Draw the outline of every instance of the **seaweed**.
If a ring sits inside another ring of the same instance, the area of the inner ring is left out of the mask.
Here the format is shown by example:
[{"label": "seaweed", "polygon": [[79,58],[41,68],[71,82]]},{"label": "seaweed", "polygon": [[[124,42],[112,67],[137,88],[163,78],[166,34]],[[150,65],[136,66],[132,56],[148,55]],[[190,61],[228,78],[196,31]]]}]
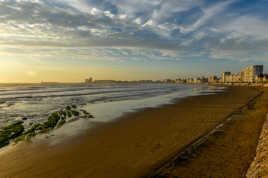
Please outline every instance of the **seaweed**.
[{"label": "seaweed", "polygon": [[66,113],[67,113],[67,117],[70,117],[68,118],[72,117],[72,112],[69,110],[67,110]]},{"label": "seaweed", "polygon": [[86,110],[82,109],[80,110],[84,115],[88,115],[89,114]]},{"label": "seaweed", "polygon": [[75,109],[78,107],[75,105],[71,105],[72,108]]},{"label": "seaweed", "polygon": [[77,116],[81,115],[80,114],[79,112],[75,110],[71,110],[72,114],[72,115]]},{"label": "seaweed", "polygon": [[60,116],[66,118],[67,114],[66,111],[60,110],[62,111],[59,111]]},{"label": "seaweed", "polygon": [[80,111],[83,113],[85,118],[94,118],[94,116],[90,114],[90,113],[85,110],[81,109]]},{"label": "seaweed", "polygon": [[36,124],[34,125],[30,128],[25,131],[24,134],[25,135],[30,134],[31,135],[35,134],[35,130],[36,131],[40,128],[41,124]]},{"label": "seaweed", "polygon": [[5,146],[9,144],[9,139],[6,135],[2,135],[0,132],[0,148]]},{"label": "seaweed", "polygon": [[60,117],[58,113],[56,112],[54,113],[53,113],[49,116],[47,121],[43,123],[44,128],[54,128],[57,124],[60,119]]},{"label": "seaweed", "polygon": [[23,133],[24,129],[23,124],[22,126],[23,122],[21,121],[10,125],[3,128],[2,129],[0,132],[0,148],[9,144],[11,139],[13,139],[19,136]]},{"label": "seaweed", "polygon": [[94,116],[90,114],[88,114],[88,118],[94,118]]},{"label": "seaweed", "polygon": [[21,141],[25,140],[25,135],[22,135],[14,139],[14,142],[15,144]]},{"label": "seaweed", "polygon": [[[33,137],[39,134],[46,133],[55,128],[56,127],[58,128],[65,124],[67,118],[71,118],[74,120],[68,120],[68,122],[74,121],[80,118],[77,117],[80,116],[86,118],[94,118],[92,115],[85,110],[76,110],[77,106],[75,105],[71,105],[73,106],[68,106],[64,109],[51,113],[46,121],[40,124],[36,124],[30,123],[31,128],[25,130],[23,125],[23,121],[20,121],[5,127],[0,130],[0,148],[5,146],[9,144],[12,139],[15,143],[17,143],[24,140],[29,140]],[[76,116],[76,119],[71,117]]]},{"label": "seaweed", "polygon": [[23,124],[22,126],[23,122],[21,121],[19,122],[17,122],[11,125],[7,126],[2,129],[2,134],[7,135],[8,138],[11,139],[21,135],[23,133],[24,129]]},{"label": "seaweed", "polygon": [[66,121],[62,119],[62,120],[59,121],[57,128],[59,128],[63,125],[64,125]]},{"label": "seaweed", "polygon": [[71,106],[66,106],[66,110],[71,110]]}]

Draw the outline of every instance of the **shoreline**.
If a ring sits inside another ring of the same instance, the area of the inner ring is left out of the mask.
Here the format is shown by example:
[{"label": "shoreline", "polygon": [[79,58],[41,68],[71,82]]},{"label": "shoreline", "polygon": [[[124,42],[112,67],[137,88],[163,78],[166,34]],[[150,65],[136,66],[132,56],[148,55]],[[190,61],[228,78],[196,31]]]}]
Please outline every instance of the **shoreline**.
[{"label": "shoreline", "polygon": [[[129,115],[133,114],[154,108],[158,108],[165,107],[176,104],[181,100],[189,97],[205,95],[210,95],[224,93],[226,88],[224,87],[218,87],[212,86],[212,88],[209,87],[205,89],[199,88],[195,88],[195,87],[185,90],[186,92],[191,91],[192,93],[185,94],[174,92],[176,93],[169,93],[166,95],[162,95],[156,96],[149,98],[134,100],[130,99],[129,101],[116,101],[115,104],[120,105],[125,102],[127,102],[122,105],[129,105],[129,107],[126,107],[122,110],[117,110],[116,114],[112,116],[104,117],[110,119],[104,119],[103,120],[104,116],[98,117],[95,121],[95,119],[88,121],[88,123],[81,118],[76,120],[79,122],[64,124],[63,128],[50,129],[49,132],[45,132],[41,135],[37,133],[29,137],[31,142],[49,142],[58,143],[70,140],[70,139],[79,137],[79,135],[89,131],[93,128],[97,128],[103,125],[119,121],[122,117],[126,117]],[[0,153],[8,149],[14,145],[14,141],[10,140],[13,142],[8,145],[0,148]],[[91,111],[92,107],[80,107],[81,111],[86,110]],[[114,103],[100,103],[101,106],[107,104],[113,107]],[[130,104],[133,103],[139,103],[143,105],[142,107],[136,106],[138,104]],[[38,123],[40,122],[34,123],[42,125],[46,120],[42,122]],[[75,134],[70,134],[68,130],[72,130]],[[108,107],[101,108],[107,112]],[[27,127],[29,128],[24,128],[24,130],[30,129],[31,125]],[[54,112],[56,113],[63,110],[55,110]],[[51,139],[47,139],[52,135],[54,137]],[[24,122],[23,120],[19,120],[16,122]],[[81,125],[89,125],[83,128]],[[93,110],[96,109],[93,104]],[[71,128],[73,124],[75,128]],[[12,126],[12,124],[5,126]],[[175,97],[171,95],[177,95]],[[159,97],[161,99],[155,99]],[[153,102],[155,104],[149,104]],[[77,111],[80,112],[80,110]]]},{"label": "shoreline", "polygon": [[[139,177],[149,170],[158,162],[171,153],[182,147],[205,132],[215,127],[216,123],[233,110],[247,101],[248,97],[256,94],[256,91],[248,88],[233,88],[226,92],[213,95],[208,95],[194,96],[181,99],[179,102],[158,108],[151,108],[140,111],[136,113],[131,113],[123,116],[114,122],[102,125],[96,129],[83,134],[81,137],[73,140],[69,143],[65,143],[57,146],[50,146],[45,144],[37,145],[26,144],[3,155],[0,154],[0,159],[4,161],[0,165],[0,176],[25,177],[46,177],[50,176],[57,177],[67,176],[78,177],[84,176],[97,177],[102,177],[106,175],[112,175],[109,177]],[[39,163],[33,168],[29,167],[34,163]],[[42,154],[38,151],[42,147]],[[26,155],[20,155],[23,151]]]},{"label": "shoreline", "polygon": [[[117,112],[122,112],[132,110],[132,108],[153,107],[167,103],[173,98],[186,96],[192,93],[192,89],[201,89],[212,91],[211,87],[195,86],[171,86],[157,85],[149,86],[149,88],[145,85],[140,86],[136,85],[127,88],[121,87],[113,89],[109,86],[108,90],[106,87],[100,88],[77,88],[73,86],[70,86],[64,89],[62,88],[39,88],[35,89],[27,88],[26,93],[22,92],[18,88],[18,95],[13,96],[14,92],[17,88],[11,88],[12,93],[7,92],[1,94],[0,111],[0,126],[1,128],[20,120],[30,123],[41,123],[52,112],[60,109],[64,109],[66,106],[75,104],[80,108],[84,108],[90,112],[97,112],[93,114],[100,120],[106,120],[110,116],[106,114],[104,118],[99,118],[98,114],[102,116],[105,111],[114,108],[110,112],[116,109],[114,113],[117,118],[118,116]],[[123,109],[119,110],[118,105],[122,102]],[[109,105],[110,107],[106,108],[102,108],[102,105]],[[24,97],[23,102],[19,100]],[[102,109],[104,112],[98,112]],[[98,107],[94,107],[94,105],[98,105]],[[200,92],[197,90],[194,93]],[[88,93],[88,96],[83,95]],[[115,103],[111,105],[108,103]],[[59,97],[60,99],[56,98],[54,97]],[[9,101],[10,98],[13,101]],[[126,106],[130,106],[127,109]]]}]

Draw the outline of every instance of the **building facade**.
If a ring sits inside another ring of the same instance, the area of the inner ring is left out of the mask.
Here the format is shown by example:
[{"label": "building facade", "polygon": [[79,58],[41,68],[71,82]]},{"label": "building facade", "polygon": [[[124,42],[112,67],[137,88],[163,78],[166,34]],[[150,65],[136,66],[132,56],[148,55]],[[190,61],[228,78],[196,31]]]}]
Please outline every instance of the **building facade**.
[{"label": "building facade", "polygon": [[262,77],[263,77],[263,65],[254,65],[246,67],[239,72],[239,73],[231,75],[231,72],[223,72],[221,76],[222,77],[221,81],[224,83],[255,83],[260,82]]},{"label": "building facade", "polygon": [[263,65],[255,65],[253,66],[249,66],[245,68],[240,72],[241,74],[241,78],[243,82],[252,83],[258,82],[260,77],[264,76],[263,75]]},{"label": "building facade", "polygon": [[231,72],[222,72],[221,77],[221,81],[224,83],[228,82],[229,80],[230,82]]},{"label": "building facade", "polygon": [[210,83],[214,83],[218,82],[218,80],[217,76],[209,76],[208,79],[209,84]]}]

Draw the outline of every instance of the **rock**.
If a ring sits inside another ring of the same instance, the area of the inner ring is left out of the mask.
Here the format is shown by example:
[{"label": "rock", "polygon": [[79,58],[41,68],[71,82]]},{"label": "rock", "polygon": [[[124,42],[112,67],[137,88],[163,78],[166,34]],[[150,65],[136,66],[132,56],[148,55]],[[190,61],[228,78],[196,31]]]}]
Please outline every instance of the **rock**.
[{"label": "rock", "polygon": [[250,167],[247,172],[246,177],[249,178],[256,178],[261,177],[265,178],[266,177],[268,178],[268,170],[267,172],[268,166],[268,154],[267,150],[268,140],[268,136],[266,132],[267,132],[268,126],[268,115],[267,113],[266,120],[264,123],[261,134],[259,138],[258,146],[257,147],[256,151],[256,155],[253,162],[251,163]]}]

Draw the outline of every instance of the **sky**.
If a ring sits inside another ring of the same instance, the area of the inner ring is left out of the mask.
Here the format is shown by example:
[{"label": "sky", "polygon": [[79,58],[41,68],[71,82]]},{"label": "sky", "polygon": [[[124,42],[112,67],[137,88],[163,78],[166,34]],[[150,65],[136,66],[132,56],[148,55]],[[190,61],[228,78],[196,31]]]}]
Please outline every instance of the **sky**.
[{"label": "sky", "polygon": [[175,78],[188,76],[217,75],[224,71],[238,72],[245,66],[256,64],[263,64],[266,72],[268,67],[268,0],[0,0],[0,82],[38,82],[42,81],[53,82],[79,82],[88,77],[99,79],[132,80]]}]

